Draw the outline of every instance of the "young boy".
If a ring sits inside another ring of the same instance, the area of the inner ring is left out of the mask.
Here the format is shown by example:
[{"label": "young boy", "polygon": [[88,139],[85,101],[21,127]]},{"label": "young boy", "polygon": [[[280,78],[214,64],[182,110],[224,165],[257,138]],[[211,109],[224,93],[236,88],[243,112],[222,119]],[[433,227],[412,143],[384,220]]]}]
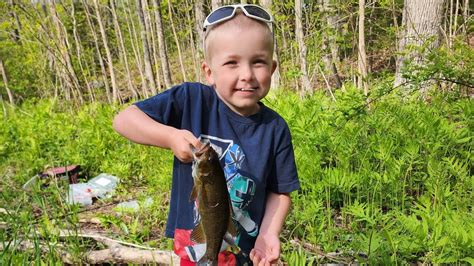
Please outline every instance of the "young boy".
[{"label": "young boy", "polygon": [[237,243],[241,250],[238,257],[225,253],[219,254],[219,264],[242,264],[242,258],[249,258],[256,265],[269,265],[277,262],[280,255],[279,235],[291,204],[289,193],[299,189],[299,185],[290,133],[286,122],[275,112],[259,101],[267,95],[276,63],[273,59],[273,34],[269,26],[272,22],[272,16],[258,5],[232,5],[222,7],[212,12],[205,20],[205,62],[201,65],[210,87],[199,83],[183,83],[155,96],[128,107],[116,116],[113,123],[114,129],[126,138],[138,143],[171,149],[174,154],[172,189],[166,235],[174,238],[175,252],[182,258],[181,265],[199,261],[205,251],[205,245],[193,243],[189,236],[199,220],[195,204],[189,200],[193,184],[191,169],[192,154],[190,146],[199,148],[203,139],[209,141],[218,154],[226,177],[233,210],[233,218],[238,230]]}]

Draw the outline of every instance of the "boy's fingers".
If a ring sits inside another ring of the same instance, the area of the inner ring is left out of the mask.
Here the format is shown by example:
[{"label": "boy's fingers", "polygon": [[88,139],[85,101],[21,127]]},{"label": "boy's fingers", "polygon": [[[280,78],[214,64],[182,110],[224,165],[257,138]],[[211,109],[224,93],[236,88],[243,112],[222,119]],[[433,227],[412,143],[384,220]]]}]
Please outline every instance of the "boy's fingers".
[{"label": "boy's fingers", "polygon": [[187,133],[188,133],[186,137],[185,138],[194,148],[199,149],[201,147],[201,143],[199,139],[195,137],[192,133],[188,131]]}]

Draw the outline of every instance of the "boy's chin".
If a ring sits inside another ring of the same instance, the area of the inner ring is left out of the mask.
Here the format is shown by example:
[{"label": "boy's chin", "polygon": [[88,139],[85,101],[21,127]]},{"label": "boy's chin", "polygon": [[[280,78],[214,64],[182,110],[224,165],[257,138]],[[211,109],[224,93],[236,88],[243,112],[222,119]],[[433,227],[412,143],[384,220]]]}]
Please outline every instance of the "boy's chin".
[{"label": "boy's chin", "polygon": [[234,105],[233,108],[230,108],[235,112],[241,115],[246,116],[252,115],[258,112],[260,108],[259,104],[254,102],[253,103],[243,104]]}]

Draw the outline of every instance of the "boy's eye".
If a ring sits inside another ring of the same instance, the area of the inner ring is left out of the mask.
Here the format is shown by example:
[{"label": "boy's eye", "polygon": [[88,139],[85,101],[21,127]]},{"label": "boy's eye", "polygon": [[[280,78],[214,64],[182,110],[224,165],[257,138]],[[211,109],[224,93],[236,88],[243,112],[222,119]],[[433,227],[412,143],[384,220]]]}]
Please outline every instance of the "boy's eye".
[{"label": "boy's eye", "polygon": [[238,63],[235,61],[228,61],[223,64],[225,65],[234,65]]},{"label": "boy's eye", "polygon": [[267,61],[262,59],[258,59],[257,61],[256,59],[254,63],[257,64],[261,64],[266,65],[267,63]]}]

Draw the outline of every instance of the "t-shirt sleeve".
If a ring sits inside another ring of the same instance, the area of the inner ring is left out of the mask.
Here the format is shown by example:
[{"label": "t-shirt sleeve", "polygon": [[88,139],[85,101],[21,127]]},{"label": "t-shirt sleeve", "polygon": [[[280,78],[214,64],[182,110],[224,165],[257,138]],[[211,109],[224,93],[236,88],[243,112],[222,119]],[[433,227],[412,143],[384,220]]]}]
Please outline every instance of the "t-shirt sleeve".
[{"label": "t-shirt sleeve", "polygon": [[177,127],[181,124],[181,119],[183,111],[183,107],[187,98],[188,93],[184,84],[173,87],[170,89],[144,100],[134,103],[139,109],[145,113],[150,117],[156,121],[160,123],[172,126]]},{"label": "t-shirt sleeve", "polygon": [[289,193],[296,190],[300,188],[296,166],[292,142],[291,141],[291,134],[285,122],[282,133],[276,139],[276,147],[275,158],[274,163],[269,176],[267,187],[270,191],[277,193]]}]

